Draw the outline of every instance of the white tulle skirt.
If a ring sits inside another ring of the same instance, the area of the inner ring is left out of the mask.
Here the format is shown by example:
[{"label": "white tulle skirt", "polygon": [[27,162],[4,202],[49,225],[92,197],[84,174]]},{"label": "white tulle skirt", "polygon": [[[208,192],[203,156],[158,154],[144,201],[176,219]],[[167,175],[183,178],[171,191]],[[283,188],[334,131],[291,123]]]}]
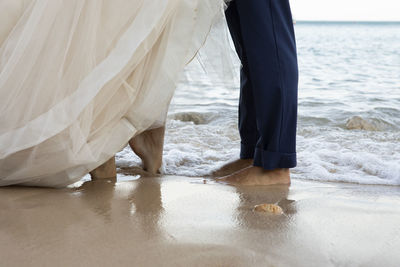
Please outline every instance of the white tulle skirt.
[{"label": "white tulle skirt", "polygon": [[205,40],[215,17],[221,12],[222,0],[0,0],[0,186],[15,184],[58,187],[71,184],[106,161],[125,146],[130,138],[141,132],[164,124],[168,107],[180,74],[184,67],[194,56]]}]

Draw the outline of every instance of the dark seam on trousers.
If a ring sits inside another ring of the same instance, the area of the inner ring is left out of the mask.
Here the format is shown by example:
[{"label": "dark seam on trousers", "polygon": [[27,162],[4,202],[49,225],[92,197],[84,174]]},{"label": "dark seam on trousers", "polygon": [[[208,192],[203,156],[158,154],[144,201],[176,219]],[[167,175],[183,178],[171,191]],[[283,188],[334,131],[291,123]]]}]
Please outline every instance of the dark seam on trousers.
[{"label": "dark seam on trousers", "polygon": [[[270,0],[270,13],[271,17],[273,34],[274,38],[274,43],[275,45],[278,70],[278,74],[280,86],[279,91],[280,89],[281,95],[281,107],[282,111],[281,114],[282,114],[281,118],[279,134],[278,146],[277,151],[281,151],[281,142],[282,130],[284,119],[285,110],[284,109],[285,97],[281,71],[282,69],[281,64],[278,47],[277,41],[276,30],[275,20],[272,9],[273,1],[275,0]],[[277,1],[282,1],[280,0],[279,0]]]}]

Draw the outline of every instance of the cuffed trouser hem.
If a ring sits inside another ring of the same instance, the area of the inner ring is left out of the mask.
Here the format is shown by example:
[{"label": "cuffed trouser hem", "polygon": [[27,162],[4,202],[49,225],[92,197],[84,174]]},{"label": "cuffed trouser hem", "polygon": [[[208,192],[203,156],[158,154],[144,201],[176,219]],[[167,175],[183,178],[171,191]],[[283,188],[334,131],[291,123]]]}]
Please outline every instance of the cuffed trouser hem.
[{"label": "cuffed trouser hem", "polygon": [[241,145],[240,158],[243,159],[253,159],[255,154],[255,145],[246,145],[242,143]]},{"label": "cuffed trouser hem", "polygon": [[267,151],[257,148],[255,149],[254,158],[254,166],[256,166],[261,167],[267,170],[271,170],[279,168],[292,168],[296,167],[297,164],[296,153],[287,153],[273,152]]}]

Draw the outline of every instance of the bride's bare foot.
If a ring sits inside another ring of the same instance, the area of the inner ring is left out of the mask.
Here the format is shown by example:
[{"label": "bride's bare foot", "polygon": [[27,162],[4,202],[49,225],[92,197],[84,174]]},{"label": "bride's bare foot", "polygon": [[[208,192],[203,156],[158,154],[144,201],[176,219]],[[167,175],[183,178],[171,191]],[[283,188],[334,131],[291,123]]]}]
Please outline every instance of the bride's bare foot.
[{"label": "bride's bare foot", "polygon": [[148,130],[136,136],[129,141],[129,144],[133,151],[142,159],[143,165],[144,170],[150,173],[154,174],[159,173],[159,169],[161,168],[162,162],[163,147],[164,143],[165,127],[162,127],[154,129]]},{"label": "bride's bare foot", "polygon": [[284,169],[266,170],[260,167],[252,166],[239,171],[231,175],[218,179],[218,181],[224,182],[229,184],[240,185],[264,185],[285,184],[290,184],[290,173],[289,169]]},{"label": "bride's bare foot", "polygon": [[116,173],[116,167],[115,160],[115,156],[113,157],[102,165],[90,172],[91,178],[92,180],[103,179],[115,179],[117,174]]},{"label": "bride's bare foot", "polygon": [[228,163],[217,170],[213,172],[212,172],[211,176],[216,177],[221,177],[229,175],[234,173],[238,171],[248,167],[252,165],[253,163],[253,159],[239,159]]}]

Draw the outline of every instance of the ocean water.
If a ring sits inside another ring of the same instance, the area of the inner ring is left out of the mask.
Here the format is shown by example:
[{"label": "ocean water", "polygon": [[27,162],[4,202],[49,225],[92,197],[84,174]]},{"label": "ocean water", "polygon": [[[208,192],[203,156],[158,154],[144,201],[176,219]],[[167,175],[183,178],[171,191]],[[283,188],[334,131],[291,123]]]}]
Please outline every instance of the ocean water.
[{"label": "ocean water", "polygon": [[[347,23],[299,22],[295,25],[300,73],[298,133],[297,137],[298,167],[294,168],[292,178],[298,179],[367,184],[400,185],[400,23]],[[194,61],[187,68],[184,76],[180,82],[169,111],[165,143],[163,173],[170,175],[204,176],[229,161],[238,158],[240,141],[237,128],[237,115],[239,92],[239,84],[232,79],[228,79],[224,82],[213,81],[198,62]],[[139,165],[140,161],[128,148],[117,155],[118,166],[130,166]],[[354,116],[361,116],[374,130],[347,129],[346,122]]]}]

